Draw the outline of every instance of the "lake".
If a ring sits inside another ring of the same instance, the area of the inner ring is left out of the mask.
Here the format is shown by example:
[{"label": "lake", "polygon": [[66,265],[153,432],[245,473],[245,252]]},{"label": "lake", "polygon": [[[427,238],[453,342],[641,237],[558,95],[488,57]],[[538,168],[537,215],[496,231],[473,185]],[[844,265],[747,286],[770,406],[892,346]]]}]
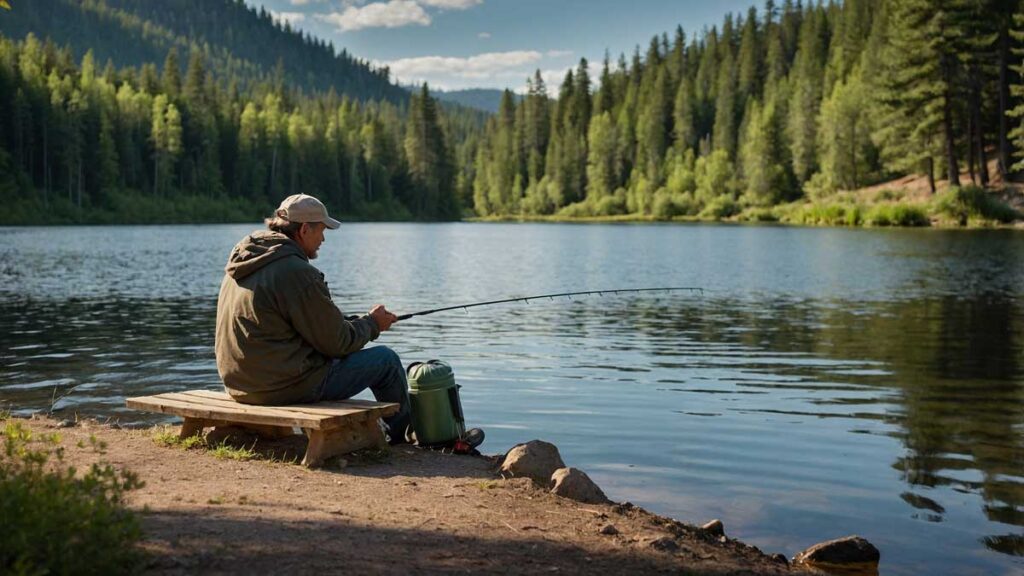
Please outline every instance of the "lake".
[{"label": "lake", "polygon": [[[824,539],[859,533],[880,548],[882,574],[1020,574],[1024,562],[1024,232],[1008,230],[968,231],[795,228],[766,226],[617,224],[613,225],[458,223],[454,224],[347,224],[330,233],[315,263],[325,273],[335,300],[345,313],[362,313],[377,301],[400,313],[468,302],[555,292],[653,286],[700,286],[704,291],[610,295],[483,307],[409,319],[377,341],[393,347],[406,362],[440,357],[454,365],[469,425],[486,428],[485,453],[499,452],[536,437],[558,445],[567,464],[585,470],[611,497],[695,524],[720,517],[729,535],[787,557]],[[168,420],[124,409],[124,396],[219,385],[212,349],[216,296],[230,247],[257,225],[5,228],[0,265],[0,405],[16,414],[53,411],[57,416],[90,415],[136,425]]]}]

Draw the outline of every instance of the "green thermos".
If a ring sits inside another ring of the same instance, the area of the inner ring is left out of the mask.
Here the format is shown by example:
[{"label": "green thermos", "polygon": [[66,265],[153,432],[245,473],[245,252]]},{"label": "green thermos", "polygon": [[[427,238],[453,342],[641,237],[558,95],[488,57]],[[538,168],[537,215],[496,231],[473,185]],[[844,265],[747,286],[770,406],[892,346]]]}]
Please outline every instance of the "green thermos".
[{"label": "green thermos", "polygon": [[460,438],[465,432],[464,418],[458,392],[459,386],[455,384],[454,374],[450,365],[437,359],[424,362],[416,362],[409,365],[407,371],[412,412],[413,427],[418,445],[427,446],[448,444]]}]

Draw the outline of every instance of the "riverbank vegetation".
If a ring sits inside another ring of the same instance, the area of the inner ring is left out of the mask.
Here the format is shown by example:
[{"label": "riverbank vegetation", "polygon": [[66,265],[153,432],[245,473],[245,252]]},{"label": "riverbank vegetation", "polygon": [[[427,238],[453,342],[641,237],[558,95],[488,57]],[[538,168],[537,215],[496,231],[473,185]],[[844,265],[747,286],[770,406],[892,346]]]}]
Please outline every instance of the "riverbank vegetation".
[{"label": "riverbank vegetation", "polygon": [[[806,223],[904,225],[938,219],[951,208],[934,197],[939,192],[977,199],[983,188],[1001,188],[1012,177],[1014,144],[1024,137],[1024,130],[1010,131],[1024,116],[1012,110],[1011,84],[1019,84],[1020,55],[1014,56],[1013,3],[952,4],[922,0],[850,0],[842,3],[766,4],[762,11],[751,8],[745,16],[727,15],[723,24],[688,40],[682,29],[651,39],[646,51],[612,65],[606,56],[595,84],[587,60],[567,74],[552,102],[540,75],[531,80],[528,96],[517,105],[508,93],[498,114],[490,121],[475,159],[474,208],[479,215],[553,215],[557,218],[604,217],[631,214],[643,219],[765,219]],[[847,199],[849,192],[915,172],[926,175],[929,198],[915,205]]]},{"label": "riverbank vegetation", "polygon": [[[1021,216],[995,198],[1024,166],[1024,7],[1000,0],[964,3],[935,0],[851,0],[827,3],[768,2],[688,38],[681,27],[651,39],[645,50],[604,60],[596,76],[585,58],[552,89],[537,72],[520,99],[507,90],[495,116],[437,104],[425,86],[403,99],[377,85],[389,75],[289,28],[266,14],[225,0],[222,19],[251,37],[278,43],[295,62],[336,58],[340,81],[270,65],[204,20],[186,31],[172,15],[188,8],[190,0],[176,0],[158,8],[128,0],[80,4],[59,0],[60,9],[89,23],[92,34],[40,29],[46,19],[24,17],[42,9],[31,3],[14,3],[12,14],[22,14],[21,28],[60,36],[63,42],[93,43],[109,60],[102,66],[91,47],[41,40],[32,32],[22,39],[0,37],[0,197],[8,207],[0,223],[253,221],[287,195],[301,191],[322,197],[333,211],[351,219],[442,220],[469,217],[516,219],[746,220],[830,224],[905,225],[1011,221]],[[899,202],[855,192],[911,174],[921,174],[927,194]],[[118,42],[138,48],[129,59],[116,62]],[[359,89],[354,77],[374,79],[374,88]],[[166,54],[159,67],[151,55]]]},{"label": "riverbank vegetation", "polygon": [[[140,572],[142,556],[135,546],[142,536],[140,525],[134,513],[126,508],[124,500],[126,493],[143,485],[137,476],[104,463],[94,464],[82,473],[64,461],[64,451],[59,434],[37,434],[28,426],[6,417],[1,420],[3,449],[0,455],[0,515],[4,520],[4,530],[0,531],[0,572],[7,574],[126,574]],[[106,444],[90,435],[88,442],[80,439],[76,448],[101,453],[106,449]]]}]

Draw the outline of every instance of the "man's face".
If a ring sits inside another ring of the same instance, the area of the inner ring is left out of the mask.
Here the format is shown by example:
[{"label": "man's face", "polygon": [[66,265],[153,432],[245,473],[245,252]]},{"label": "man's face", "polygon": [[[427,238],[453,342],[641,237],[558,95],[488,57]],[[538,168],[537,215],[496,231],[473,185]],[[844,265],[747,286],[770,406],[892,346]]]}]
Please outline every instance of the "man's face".
[{"label": "man's face", "polygon": [[304,223],[297,234],[297,242],[303,250],[307,257],[311,260],[316,258],[318,254],[318,250],[324,240],[324,232],[326,225],[322,223]]}]

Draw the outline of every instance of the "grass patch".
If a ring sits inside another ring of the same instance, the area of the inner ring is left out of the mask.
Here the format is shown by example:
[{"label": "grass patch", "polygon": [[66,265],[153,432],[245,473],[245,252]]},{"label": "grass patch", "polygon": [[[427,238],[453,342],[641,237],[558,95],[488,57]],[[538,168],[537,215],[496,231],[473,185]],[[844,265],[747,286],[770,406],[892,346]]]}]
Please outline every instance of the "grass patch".
[{"label": "grass patch", "polygon": [[848,203],[833,203],[823,202],[821,203],[798,204],[786,210],[780,218],[783,222],[808,225],[848,226],[859,226],[863,220],[863,212],[859,205]]},{"label": "grass patch", "polygon": [[209,447],[209,451],[215,458],[239,461],[245,461],[261,459],[261,455],[253,450],[253,447],[235,446],[229,444],[225,441],[211,447]]},{"label": "grass patch", "polygon": [[154,433],[152,437],[155,443],[164,447],[176,447],[184,450],[205,449],[216,458],[243,461],[262,459],[262,455],[250,447],[232,445],[225,441],[215,444],[210,444],[203,436],[195,435],[182,439],[179,434],[168,428],[164,428]]},{"label": "grass patch", "polygon": [[749,208],[740,213],[737,219],[741,221],[750,222],[775,222],[779,221],[779,215],[771,208],[756,207],[752,208]]},{"label": "grass patch", "polygon": [[[64,462],[64,451],[58,434],[36,436],[20,423],[6,419],[2,429],[3,450],[0,454],[0,517],[4,518],[4,528],[0,532],[0,574],[128,574],[141,572],[143,557],[135,545],[142,535],[137,517],[123,505],[126,492],[144,486],[135,474],[117,470],[101,461],[82,473]],[[88,443],[101,454],[104,445],[92,437]]]},{"label": "grass patch", "polygon": [[931,222],[928,213],[922,206],[900,203],[886,203],[872,206],[863,217],[864,224],[871,226],[902,226],[906,227],[929,226]]},{"label": "grass patch", "polygon": [[934,203],[934,211],[943,217],[961,226],[983,226],[1009,223],[1022,217],[1018,212],[984,189],[976,186],[967,186],[962,188],[953,188],[935,198]]},{"label": "grass patch", "polygon": [[485,481],[480,481],[476,483],[476,487],[481,490],[490,490],[498,488],[501,484],[497,481],[493,480],[489,480]]}]

